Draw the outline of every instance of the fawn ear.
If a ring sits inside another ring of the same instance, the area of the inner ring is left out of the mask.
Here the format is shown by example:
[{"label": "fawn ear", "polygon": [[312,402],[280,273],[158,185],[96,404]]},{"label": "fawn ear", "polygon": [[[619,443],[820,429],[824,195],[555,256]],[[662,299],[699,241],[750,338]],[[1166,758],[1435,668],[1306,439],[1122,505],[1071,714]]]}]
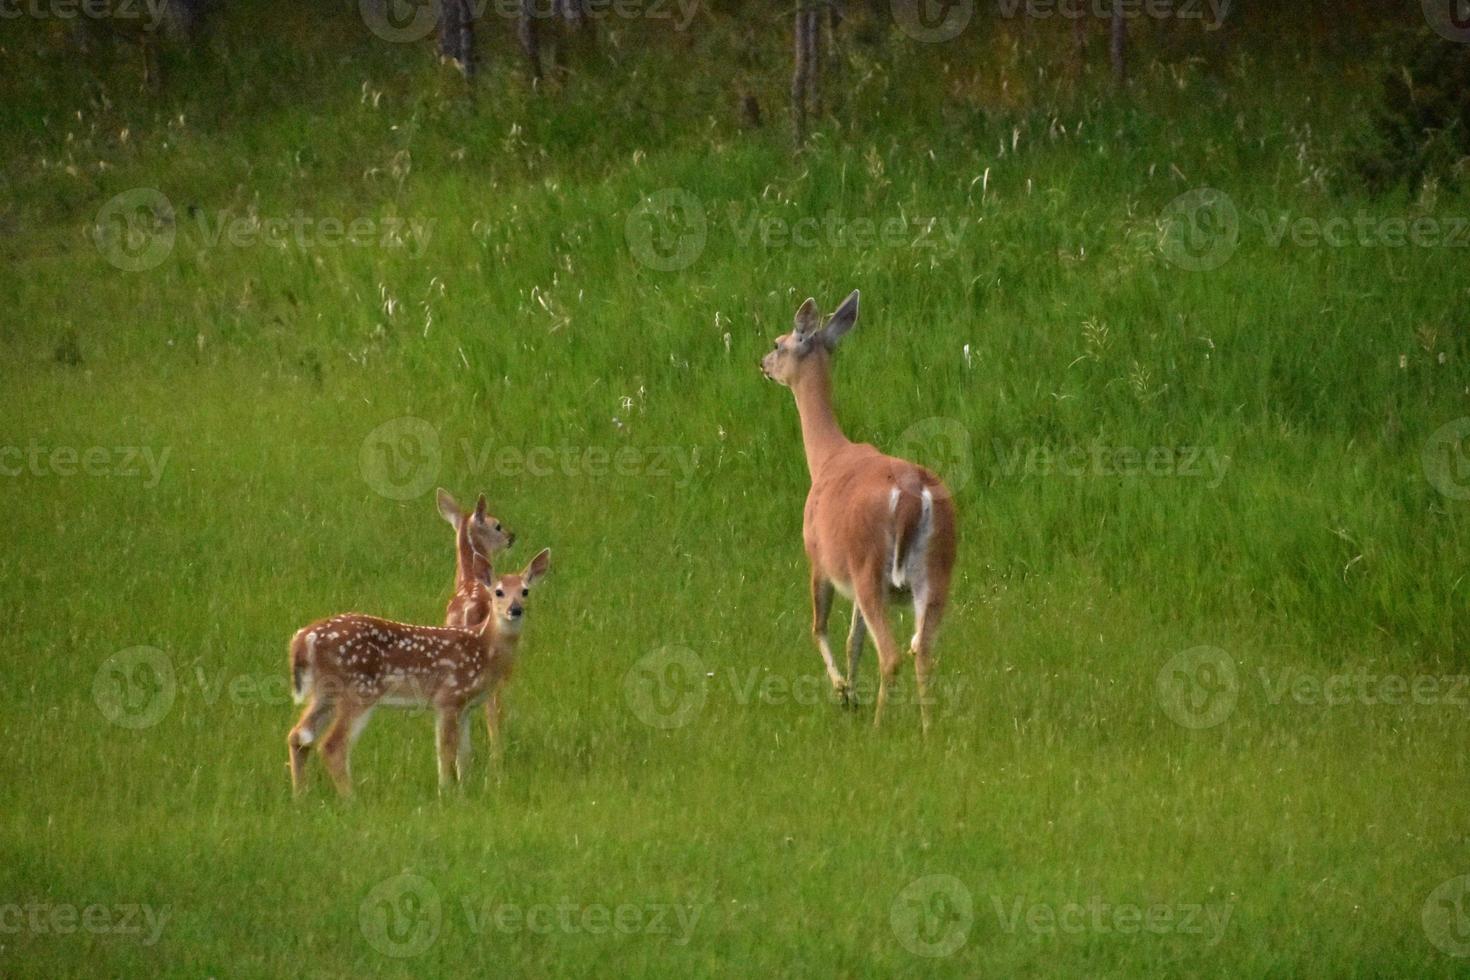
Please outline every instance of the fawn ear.
[{"label": "fawn ear", "polygon": [[859,290],[854,290],[832,314],[822,332],[823,341],[829,350],[835,348],[837,342],[855,325],[859,308]]},{"label": "fawn ear", "polygon": [[543,576],[549,571],[550,559],[550,549],[546,548],[536,555],[522,574],[523,582],[528,589],[537,579]]},{"label": "fawn ear", "polygon": [[460,508],[452,496],[444,488],[439,488],[436,493],[438,510],[445,520],[457,528],[462,518]]},{"label": "fawn ear", "polygon": [[478,498],[474,514],[477,519],[483,521],[486,514],[486,497],[482,492]]},{"label": "fawn ear", "polygon": [[808,297],[799,308],[794,318],[795,332],[800,336],[805,337],[814,333],[820,325],[820,316],[814,298]]}]

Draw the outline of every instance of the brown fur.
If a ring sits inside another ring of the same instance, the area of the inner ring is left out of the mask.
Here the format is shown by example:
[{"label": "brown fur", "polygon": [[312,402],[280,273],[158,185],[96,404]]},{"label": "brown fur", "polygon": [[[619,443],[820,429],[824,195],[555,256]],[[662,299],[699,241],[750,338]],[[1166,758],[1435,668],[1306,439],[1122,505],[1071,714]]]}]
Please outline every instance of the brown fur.
[{"label": "brown fur", "polygon": [[319,747],[323,763],[341,795],[351,795],[350,750],[372,710],[380,705],[433,708],[437,719],[440,786],[464,779],[470,743],[464,724],[467,711],[482,702],[498,706],[490,715],[491,744],[499,743],[498,695],[511,673],[523,623],[524,599],[533,583],[549,569],[549,551],[541,551],[523,572],[496,579],[491,614],[475,629],[410,625],[354,613],[322,619],[296,632],[289,647],[294,695],[307,706],[287,737],[293,789],[303,792],[305,759],[329,715],[333,720]]},{"label": "brown fur", "polygon": [[[929,728],[928,683],[933,667],[933,640],[946,607],[956,550],[956,516],[951,496],[938,476],[917,464],[883,454],[870,445],[851,443],[843,434],[831,406],[830,360],[837,343],[856,322],[858,295],[855,291],[823,325],[810,298],[796,314],[796,330],[777,339],[775,349],[761,361],[764,374],[794,390],[812,484],[804,510],[803,539],[811,567],[812,632],[836,691],[849,700],[865,636],[871,630],[878,650],[880,673],[875,723],[880,723],[889,688],[902,659],[887,623],[887,606],[898,592],[912,589],[917,628],[909,646],[914,659],[923,728]],[[852,597],[855,607],[848,647],[846,678],[836,667],[827,637],[827,622],[836,589]],[[904,572],[902,585],[893,582],[895,568]],[[924,491],[930,497],[926,524]]]}]

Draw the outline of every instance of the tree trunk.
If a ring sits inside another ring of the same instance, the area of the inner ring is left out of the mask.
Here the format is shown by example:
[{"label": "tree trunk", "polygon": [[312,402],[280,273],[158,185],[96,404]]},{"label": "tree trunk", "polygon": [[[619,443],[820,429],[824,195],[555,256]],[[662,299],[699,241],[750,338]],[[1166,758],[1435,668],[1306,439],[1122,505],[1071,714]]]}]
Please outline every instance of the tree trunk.
[{"label": "tree trunk", "polygon": [[1123,11],[1123,0],[1113,0],[1111,27],[1111,40],[1110,49],[1114,82],[1117,87],[1122,88],[1127,83],[1127,48],[1128,38],[1127,23]]}]

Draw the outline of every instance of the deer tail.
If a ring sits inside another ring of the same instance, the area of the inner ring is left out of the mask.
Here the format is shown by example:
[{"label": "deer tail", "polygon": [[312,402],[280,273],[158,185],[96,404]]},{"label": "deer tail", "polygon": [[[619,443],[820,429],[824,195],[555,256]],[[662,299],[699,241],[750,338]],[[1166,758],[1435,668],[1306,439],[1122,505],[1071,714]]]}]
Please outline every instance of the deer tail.
[{"label": "deer tail", "polygon": [[292,698],[298,704],[303,703],[310,694],[313,686],[313,666],[316,635],[313,630],[302,630],[293,637],[290,649],[290,657],[292,676]]}]

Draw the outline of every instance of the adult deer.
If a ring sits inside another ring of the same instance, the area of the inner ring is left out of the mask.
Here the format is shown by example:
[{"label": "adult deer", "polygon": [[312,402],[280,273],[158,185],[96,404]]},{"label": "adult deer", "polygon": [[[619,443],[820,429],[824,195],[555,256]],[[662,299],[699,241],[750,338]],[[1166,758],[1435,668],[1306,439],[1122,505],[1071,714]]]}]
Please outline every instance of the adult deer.
[{"label": "adult deer", "polygon": [[[497,695],[508,680],[524,622],[525,601],[533,584],[549,570],[550,549],[541,551],[521,573],[502,576],[495,581],[490,615],[475,629],[409,625],[354,613],[322,619],[297,631],[290,644],[292,691],[296,703],[308,702],[300,719],[287,736],[293,790],[303,792],[305,760],[329,714],[334,718],[320,746],[321,759],[341,795],[351,795],[350,752],[376,706],[431,708],[436,712],[439,781],[442,788],[465,777],[471,744],[465,716],[480,702]],[[491,738],[499,736],[493,720]]]},{"label": "adult deer", "polygon": [[[875,447],[846,439],[832,408],[830,370],[833,350],[857,320],[859,295],[856,290],[824,321],[810,297],[797,310],[793,332],[779,336],[760,364],[765,375],[794,391],[811,482],[804,510],[803,537],[811,568],[812,632],[834,689],[850,704],[866,632],[871,630],[878,652],[880,673],[874,723],[880,724],[890,685],[900,666],[900,654],[887,623],[887,606],[896,593],[907,591],[912,595],[916,620],[910,650],[914,658],[922,728],[929,729],[928,683],[933,667],[932,644],[947,602],[956,548],[956,518],[951,496],[937,475],[916,464],[880,453]],[[826,631],[835,589],[855,602],[847,648],[847,678],[837,669]]]},{"label": "adult deer", "polygon": [[486,497],[480,494],[474,511],[466,517],[452,495],[440,487],[437,492],[437,505],[440,513],[455,530],[456,542],[456,571],[453,594],[446,608],[446,625],[454,627],[472,627],[478,625],[491,609],[490,584],[493,580],[493,563],[495,556],[514,544],[515,534],[503,527],[500,521],[486,513]]}]

